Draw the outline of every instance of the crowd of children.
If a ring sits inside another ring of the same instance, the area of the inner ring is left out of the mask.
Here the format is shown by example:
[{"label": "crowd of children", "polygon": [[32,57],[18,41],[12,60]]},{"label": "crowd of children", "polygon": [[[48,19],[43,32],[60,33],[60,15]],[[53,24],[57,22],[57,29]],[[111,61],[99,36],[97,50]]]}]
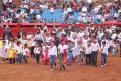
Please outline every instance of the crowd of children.
[{"label": "crowd of children", "polygon": [[[36,59],[37,64],[43,63],[46,64],[50,64],[51,68],[51,70],[54,70],[55,69],[58,62],[59,62],[60,66],[61,69],[65,70],[65,65],[71,66],[76,60],[77,58],[78,64],[81,64],[92,65],[97,66],[98,64],[98,57],[100,53],[101,55],[101,67],[107,66],[106,65],[106,61],[107,57],[109,54],[110,51],[113,57],[119,54],[121,49],[118,49],[118,47],[121,48],[121,32],[117,32],[115,27],[114,26],[98,28],[96,27],[92,28],[92,29],[87,27],[87,29],[75,28],[71,26],[67,28],[57,27],[58,28],[55,27],[51,29],[48,29],[48,27],[45,27],[38,29],[37,33],[32,33],[26,34],[23,29],[19,32],[19,34],[16,40],[11,38],[11,40],[7,39],[7,38],[3,40],[2,45],[0,48],[0,55],[2,58],[3,63],[8,62],[11,64],[22,64],[20,63],[24,62],[24,64],[29,64],[28,58],[35,59]],[[56,60],[57,58],[57,62]]]}]

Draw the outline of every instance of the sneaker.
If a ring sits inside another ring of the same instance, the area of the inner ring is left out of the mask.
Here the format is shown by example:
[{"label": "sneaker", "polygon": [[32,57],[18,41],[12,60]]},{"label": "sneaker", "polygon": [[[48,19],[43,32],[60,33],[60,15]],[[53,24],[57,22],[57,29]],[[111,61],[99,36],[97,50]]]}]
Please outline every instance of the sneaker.
[{"label": "sneaker", "polygon": [[106,64],[103,65],[106,66]]},{"label": "sneaker", "polygon": [[104,67],[104,65],[101,65],[101,67]]},{"label": "sneaker", "polygon": [[77,63],[80,65],[81,65],[81,63]]},{"label": "sneaker", "polygon": [[1,62],[4,64],[6,62]]},{"label": "sneaker", "polygon": [[52,72],[54,69],[51,69]]}]

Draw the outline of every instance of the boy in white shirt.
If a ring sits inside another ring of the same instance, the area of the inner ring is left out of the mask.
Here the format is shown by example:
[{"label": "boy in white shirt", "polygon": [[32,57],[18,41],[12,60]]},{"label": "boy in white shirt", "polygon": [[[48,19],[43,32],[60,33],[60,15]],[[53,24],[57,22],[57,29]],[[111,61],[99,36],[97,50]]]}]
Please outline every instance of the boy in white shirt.
[{"label": "boy in white shirt", "polygon": [[36,57],[37,64],[39,64],[40,63],[40,59],[41,47],[38,46],[40,45],[36,45],[36,47],[34,49],[34,53]]},{"label": "boy in white shirt", "polygon": [[27,48],[27,44],[25,44],[23,48],[23,59],[25,64],[29,63],[27,61],[27,56],[29,53],[29,49]]},{"label": "boy in white shirt", "polygon": [[[109,43],[109,42],[107,38],[106,39],[106,35],[102,41],[101,40],[101,45],[102,47],[102,42],[104,42],[105,40],[106,44],[106,48],[107,46],[109,50]],[[109,51],[106,53],[108,54]]]},{"label": "boy in white shirt", "polygon": [[87,45],[86,45],[85,49],[86,61],[86,65],[92,64],[91,63],[91,56],[92,50],[91,41],[88,41]]},{"label": "boy in white shirt", "polygon": [[106,44],[106,41],[104,41],[102,42],[101,51],[101,67],[104,67],[105,66],[107,61],[106,62],[107,59],[107,54],[108,56],[107,52],[108,54],[108,48]]},{"label": "boy in white shirt", "polygon": [[116,45],[117,41],[115,40],[113,40],[112,45],[112,50],[111,48],[112,54],[112,56],[116,56],[116,51],[117,45],[116,47],[117,43]]},{"label": "boy in white shirt", "polygon": [[22,46],[20,42],[18,40],[16,47],[17,52],[16,56],[17,54],[16,59],[16,63],[19,64],[21,63],[22,57]]},{"label": "boy in white shirt", "polygon": [[82,61],[83,63],[84,51],[84,47],[82,43],[82,41],[78,41],[77,50],[78,48],[77,52],[78,50],[77,55],[78,59],[78,63],[81,64]]}]

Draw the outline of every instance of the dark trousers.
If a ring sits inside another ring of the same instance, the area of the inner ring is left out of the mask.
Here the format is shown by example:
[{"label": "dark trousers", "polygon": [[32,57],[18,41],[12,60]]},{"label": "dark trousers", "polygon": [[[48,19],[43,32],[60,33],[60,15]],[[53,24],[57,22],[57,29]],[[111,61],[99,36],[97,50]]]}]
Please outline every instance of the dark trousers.
[{"label": "dark trousers", "polygon": [[15,58],[9,58],[10,64],[15,64]]},{"label": "dark trousers", "polygon": [[91,64],[91,54],[86,54],[86,65]]},{"label": "dark trousers", "polygon": [[93,65],[97,66],[97,59],[98,51],[93,51],[91,55],[92,63]]},{"label": "dark trousers", "polygon": [[23,59],[25,64],[27,63],[27,56],[25,55],[23,55]]},{"label": "dark trousers", "polygon": [[36,59],[38,65],[40,62],[40,54],[36,54]]},{"label": "dark trousers", "polygon": [[5,62],[5,58],[2,58],[3,62]]},{"label": "dark trousers", "polygon": [[33,58],[35,58],[34,49],[36,47],[32,46],[30,49],[32,59]]}]

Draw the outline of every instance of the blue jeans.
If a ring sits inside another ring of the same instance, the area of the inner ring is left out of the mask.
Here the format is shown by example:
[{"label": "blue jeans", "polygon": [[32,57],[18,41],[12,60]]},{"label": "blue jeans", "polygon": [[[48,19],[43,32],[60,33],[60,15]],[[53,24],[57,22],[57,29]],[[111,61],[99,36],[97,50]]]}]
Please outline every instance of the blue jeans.
[{"label": "blue jeans", "polygon": [[72,51],[69,51],[67,57],[67,64],[69,64],[70,66],[71,62],[73,56]]},{"label": "blue jeans", "polygon": [[107,56],[106,54],[102,53],[101,56],[101,65],[102,65],[106,64]]},{"label": "blue jeans", "polygon": [[16,62],[19,63],[21,62],[21,54],[18,54],[16,58]]},{"label": "blue jeans", "polygon": [[51,55],[49,56],[50,60],[51,69],[53,69],[54,65],[56,66],[56,61],[55,63],[56,58],[56,55]]}]

